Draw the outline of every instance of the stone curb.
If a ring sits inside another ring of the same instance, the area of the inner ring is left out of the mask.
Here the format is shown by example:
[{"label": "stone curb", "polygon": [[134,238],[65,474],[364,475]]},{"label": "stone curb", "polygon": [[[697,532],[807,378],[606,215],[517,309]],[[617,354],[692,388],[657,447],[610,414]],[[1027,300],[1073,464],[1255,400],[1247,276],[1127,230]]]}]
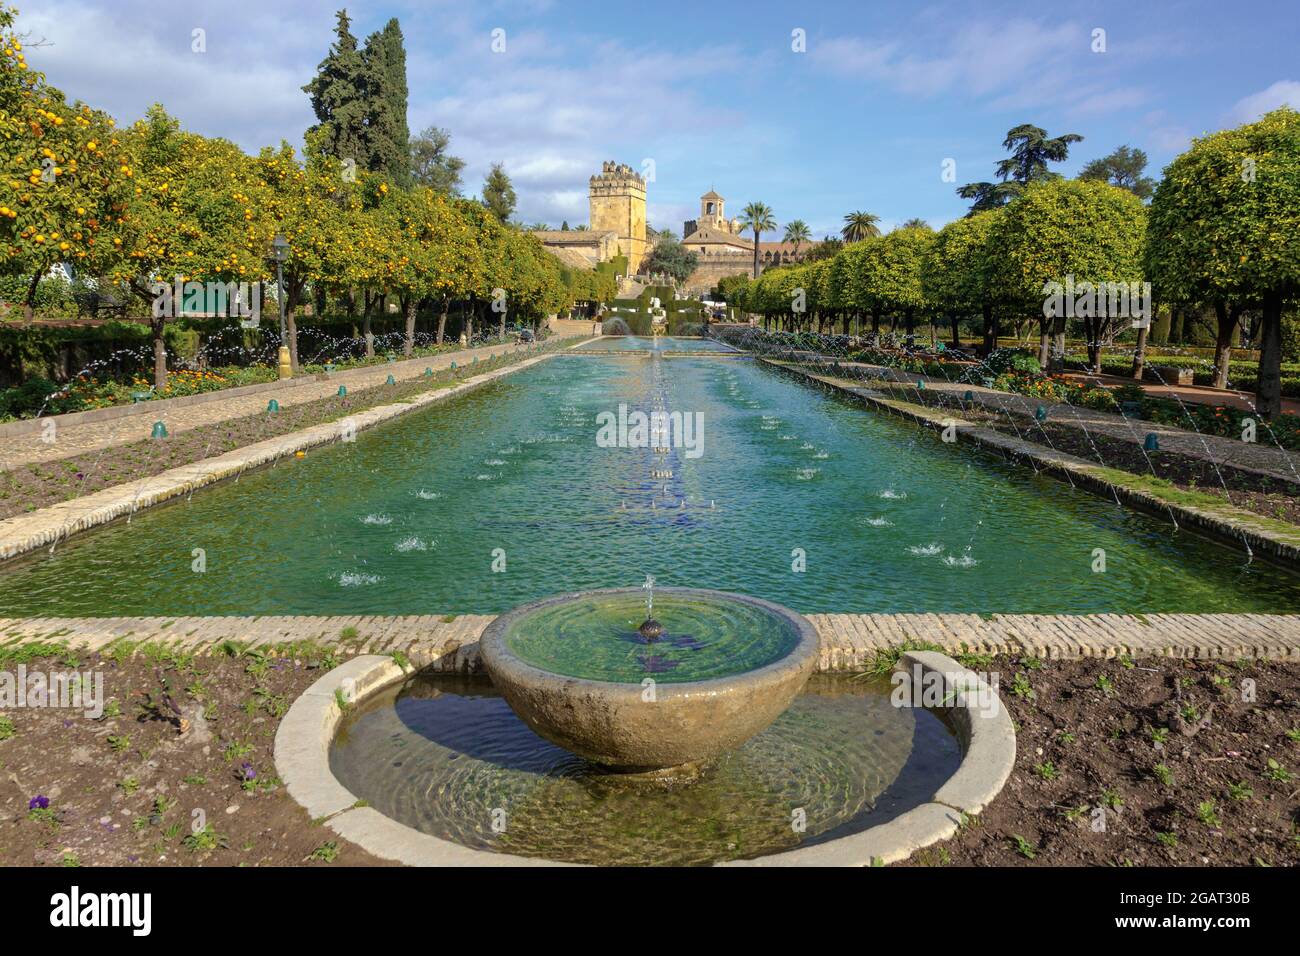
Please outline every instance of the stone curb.
[{"label": "stone curb", "polygon": [[447,387],[424,393],[404,401],[363,410],[349,416],[233,450],[225,454],[172,469],[157,475],[126,483],[22,515],[0,520],[0,561],[57,542],[77,533],[264,465],[301,450],[341,440],[345,423],[351,423],[357,432],[421,408],[452,398],[551,358],[558,354],[554,352],[523,360]]},{"label": "stone curb", "polygon": [[[290,795],[315,819],[325,818],[328,828],[375,856],[413,866],[541,866],[570,864],[473,849],[432,837],[366,807],[332,775],[328,749],[343,715],[337,703],[337,692],[355,692],[357,702],[404,678],[407,672],[388,657],[364,654],[325,674],[297,699],[283,719],[275,737],[274,759],[277,772]],[[900,658],[899,669],[937,675],[948,698],[956,686],[992,695],[997,706],[978,711],[959,696],[952,717],[964,753],[960,766],[931,800],[884,824],[844,838],[750,860],[726,861],[723,866],[869,866],[901,861],[919,849],[955,835],[965,814],[980,813],[1005,785],[1015,761],[1015,734],[1009,715],[988,684],[950,658],[935,652],[905,652]]]},{"label": "stone curb", "polygon": [[404,678],[409,673],[387,656],[361,655],[331,670],[300,695],[281,721],[274,741],[274,761],[277,773],[290,795],[316,820],[322,820],[332,830],[375,856],[413,866],[524,866],[547,865],[549,861],[474,850],[433,837],[399,823],[360,803],[359,799],[338,781],[329,766],[329,747],[343,715],[338,702],[338,694],[357,702]]},{"label": "stone curb", "polygon": [[1225,504],[1220,512],[1211,512],[1185,504],[1166,501],[1156,495],[1108,480],[1104,467],[1080,458],[964,421],[953,413],[886,397],[866,387],[843,385],[833,379],[805,370],[763,360],[777,369],[803,377],[877,409],[933,429],[941,429],[953,424],[957,439],[1015,460],[1027,460],[1052,477],[1068,481],[1100,497],[1117,499],[1129,507],[1160,517],[1171,517],[1179,527],[1195,531],[1220,543],[1246,549],[1253,556],[1259,556],[1291,571],[1300,571],[1300,535],[1288,536],[1260,526],[1254,513]]},{"label": "stone curb", "polygon": [[[818,671],[827,672],[857,671],[874,664],[879,654],[903,647],[930,646],[948,655],[1026,655],[1053,660],[1095,658],[1245,660],[1300,661],[1300,614],[1014,614],[932,613],[802,613],[819,633]],[[28,643],[58,644],[85,652],[102,651],[118,640],[140,644],[159,643],[195,654],[217,653],[227,640],[270,650],[294,642],[309,642],[352,654],[400,652],[415,665],[441,672],[479,672],[479,637],[496,614],[358,616],[58,617],[0,618],[0,646]],[[356,638],[341,639],[345,628],[358,632]]]}]

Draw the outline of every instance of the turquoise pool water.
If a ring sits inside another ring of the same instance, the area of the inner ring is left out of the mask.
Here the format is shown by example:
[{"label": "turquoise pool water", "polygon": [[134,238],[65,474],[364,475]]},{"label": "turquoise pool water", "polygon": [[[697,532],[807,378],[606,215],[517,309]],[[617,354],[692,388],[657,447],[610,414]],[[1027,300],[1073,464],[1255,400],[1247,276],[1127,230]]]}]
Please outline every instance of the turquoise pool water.
[{"label": "turquoise pool water", "polygon": [[791,621],[751,602],[660,593],[653,601],[653,614],[664,630],[655,640],[647,640],[638,630],[647,617],[647,601],[641,594],[595,595],[577,598],[535,609],[516,620],[505,633],[506,645],[520,660],[549,673],[597,681],[639,684],[650,673],[662,684],[707,680],[762,668],[788,655],[799,642],[799,633]]},{"label": "turquoise pool water", "polygon": [[[1298,580],[1156,520],[1023,469],[942,444],[935,435],[862,409],[747,360],[563,355],[358,436],[355,442],[330,446],[84,535],[0,569],[0,615],[429,614],[500,611],[549,595],[588,588],[637,586],[651,573],[660,586],[707,587],[753,594],[805,612],[1288,612],[1300,609]],[[617,415],[620,403],[630,411],[698,413],[703,423],[699,458],[682,448],[600,447],[597,415]],[[1096,549],[1106,552],[1106,573],[1092,572]],[[192,570],[201,548],[207,570]]]}]

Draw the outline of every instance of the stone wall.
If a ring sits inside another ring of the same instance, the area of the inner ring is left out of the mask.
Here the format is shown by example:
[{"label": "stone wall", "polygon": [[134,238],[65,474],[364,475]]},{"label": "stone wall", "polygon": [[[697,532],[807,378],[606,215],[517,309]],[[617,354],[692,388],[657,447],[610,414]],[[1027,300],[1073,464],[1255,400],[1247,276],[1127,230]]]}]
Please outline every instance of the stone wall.
[{"label": "stone wall", "polygon": [[697,293],[706,292],[716,286],[719,280],[728,276],[739,274],[752,275],[752,253],[733,254],[700,255],[698,268],[694,271],[683,286],[688,293]]}]

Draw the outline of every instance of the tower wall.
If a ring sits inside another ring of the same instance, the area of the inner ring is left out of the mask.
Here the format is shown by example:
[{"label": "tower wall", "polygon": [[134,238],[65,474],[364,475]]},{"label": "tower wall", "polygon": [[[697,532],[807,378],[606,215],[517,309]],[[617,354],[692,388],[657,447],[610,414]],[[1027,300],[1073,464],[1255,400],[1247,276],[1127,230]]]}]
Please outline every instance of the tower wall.
[{"label": "tower wall", "polygon": [[590,228],[596,231],[614,231],[619,238],[620,249],[629,259],[629,273],[634,274],[639,271],[646,254],[646,181],[628,165],[604,162],[601,173],[590,178],[589,186]]}]

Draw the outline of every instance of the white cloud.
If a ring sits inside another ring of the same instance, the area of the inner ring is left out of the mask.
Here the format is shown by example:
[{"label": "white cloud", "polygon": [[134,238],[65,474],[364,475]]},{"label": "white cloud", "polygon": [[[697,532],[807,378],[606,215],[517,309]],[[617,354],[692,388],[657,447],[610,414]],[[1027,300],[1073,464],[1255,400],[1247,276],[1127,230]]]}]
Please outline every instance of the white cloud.
[{"label": "white cloud", "polygon": [[1285,105],[1289,105],[1294,109],[1300,110],[1300,81],[1288,80],[1280,80],[1263,90],[1243,98],[1233,107],[1232,116],[1237,124],[1257,121],[1264,114]]},{"label": "white cloud", "polygon": [[[518,217],[527,220],[586,220],[585,181],[608,158],[638,166],[647,154],[668,154],[674,141],[709,128],[745,129],[742,117],[702,101],[710,87],[701,78],[742,76],[746,63],[733,47],[645,49],[588,35],[511,26],[529,11],[448,3],[433,16],[398,11],[405,37],[410,95],[408,120],[413,133],[433,124],[451,131],[451,152],[465,159],[464,192],[476,196],[492,162],[504,161],[519,194]],[[250,152],[287,138],[296,147],[315,118],[301,86],[310,80],[334,38],[334,2],[271,5],[259,0],[224,0],[219,9],[155,0],[120,0],[104,8],[82,0],[47,0],[39,10],[29,7],[20,14],[19,28],[50,43],[30,49],[29,60],[57,86],[129,123],[158,100],[190,130],[231,139]],[[354,34],[361,40],[394,13],[362,1],[348,4]],[[501,24],[507,31],[506,53],[491,52],[491,30]],[[206,29],[207,53],[191,53],[191,32]],[[579,210],[572,201],[577,190],[584,197]]]}]

